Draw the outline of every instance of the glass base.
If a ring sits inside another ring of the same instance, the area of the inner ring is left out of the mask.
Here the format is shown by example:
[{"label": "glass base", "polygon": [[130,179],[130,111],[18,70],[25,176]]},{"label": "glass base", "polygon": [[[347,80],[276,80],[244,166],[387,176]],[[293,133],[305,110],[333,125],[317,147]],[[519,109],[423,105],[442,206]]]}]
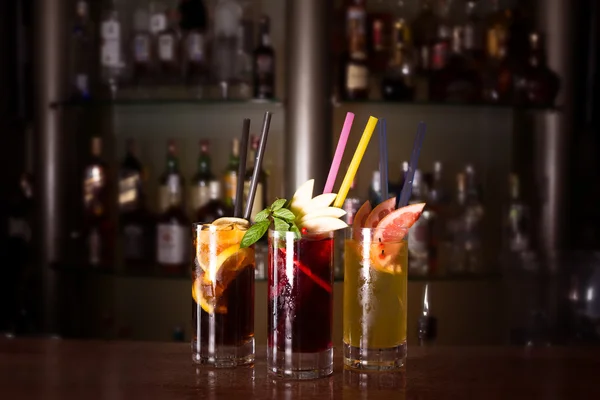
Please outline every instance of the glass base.
[{"label": "glass base", "polygon": [[405,365],[407,354],[407,345],[405,340],[401,345],[391,348],[380,349],[376,348],[372,349],[354,347],[344,343],[344,365],[350,368],[358,370],[387,371],[399,370]]},{"label": "glass base", "polygon": [[211,351],[208,345],[203,345],[196,341],[192,341],[192,359],[195,364],[206,365],[217,368],[227,368],[246,365],[253,364],[255,359],[255,339],[253,338],[239,346],[230,346],[218,345]]},{"label": "glass base", "polygon": [[301,380],[314,379],[328,376],[333,373],[333,348],[321,352],[311,353],[288,353],[269,347],[267,356],[268,364],[268,374],[282,378]]}]

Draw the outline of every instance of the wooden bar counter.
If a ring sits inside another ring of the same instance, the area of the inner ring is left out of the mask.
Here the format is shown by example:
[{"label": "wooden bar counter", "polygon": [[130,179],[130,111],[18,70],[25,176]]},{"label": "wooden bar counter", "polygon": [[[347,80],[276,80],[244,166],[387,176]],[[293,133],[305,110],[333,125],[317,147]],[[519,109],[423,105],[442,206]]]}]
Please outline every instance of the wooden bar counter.
[{"label": "wooden bar counter", "polygon": [[357,373],[342,369],[340,350],[336,348],[335,371],[332,377],[302,382],[271,379],[266,372],[265,347],[257,348],[257,364],[252,368],[222,369],[199,368],[191,365],[190,345],[170,343],[77,341],[45,339],[0,339],[0,399],[87,399],[271,399],[495,399],[600,399],[600,348],[561,348],[453,347],[409,348],[409,358],[405,372],[396,373]]}]

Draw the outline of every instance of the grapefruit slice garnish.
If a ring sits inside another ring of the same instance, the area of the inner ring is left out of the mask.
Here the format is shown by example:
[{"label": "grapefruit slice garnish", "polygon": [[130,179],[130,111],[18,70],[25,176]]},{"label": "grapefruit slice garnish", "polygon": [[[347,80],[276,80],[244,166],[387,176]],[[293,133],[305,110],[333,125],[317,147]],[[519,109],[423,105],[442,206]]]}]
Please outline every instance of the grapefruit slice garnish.
[{"label": "grapefruit slice garnish", "polygon": [[377,243],[400,242],[407,234],[411,226],[417,221],[421,214],[426,203],[418,203],[416,204],[408,205],[392,212],[381,220],[377,226],[377,231],[374,240]]},{"label": "grapefruit slice garnish", "polygon": [[402,273],[402,265],[400,264],[397,256],[405,245],[403,242],[396,242],[392,243],[372,243],[370,250],[370,258],[371,264],[375,269],[386,273],[397,274]]},{"label": "grapefruit slice garnish", "polygon": [[352,227],[353,233],[353,238],[358,241],[361,239],[360,230],[365,227],[365,224],[368,217],[372,210],[371,203],[367,200],[359,209],[355,215],[353,219]]},{"label": "grapefruit slice garnish", "polygon": [[363,227],[366,228],[376,228],[380,222],[387,216],[395,210],[396,198],[394,197],[384,201],[378,205],[372,210],[367,219]]}]

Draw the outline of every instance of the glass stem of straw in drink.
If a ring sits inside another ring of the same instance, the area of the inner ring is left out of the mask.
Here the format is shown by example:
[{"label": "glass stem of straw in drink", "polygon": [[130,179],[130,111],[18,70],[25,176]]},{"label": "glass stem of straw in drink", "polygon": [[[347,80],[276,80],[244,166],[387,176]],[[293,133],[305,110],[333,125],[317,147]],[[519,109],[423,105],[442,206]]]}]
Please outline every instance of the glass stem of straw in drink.
[{"label": "glass stem of straw in drink", "polygon": [[231,367],[253,363],[255,354],[254,331],[254,274],[255,260],[254,247],[240,248],[241,241],[248,228],[248,221],[231,218],[221,218],[210,224],[193,223],[193,231],[195,254],[192,276],[193,281],[192,290],[193,305],[192,310],[193,329],[192,350],[193,362],[200,364],[206,364],[217,367]]},{"label": "glass stem of straw in drink", "polygon": [[372,228],[346,229],[344,264],[343,336],[344,344],[344,362],[349,368],[371,370],[393,370],[404,366],[407,353],[407,270],[408,255],[407,237],[390,239],[384,229]]},{"label": "glass stem of straw in drink", "polygon": [[304,234],[300,238],[293,232],[282,232],[269,230],[268,313],[268,345],[267,364],[269,373],[281,377],[296,379],[312,379],[330,375],[333,371],[332,327],[334,232]]}]

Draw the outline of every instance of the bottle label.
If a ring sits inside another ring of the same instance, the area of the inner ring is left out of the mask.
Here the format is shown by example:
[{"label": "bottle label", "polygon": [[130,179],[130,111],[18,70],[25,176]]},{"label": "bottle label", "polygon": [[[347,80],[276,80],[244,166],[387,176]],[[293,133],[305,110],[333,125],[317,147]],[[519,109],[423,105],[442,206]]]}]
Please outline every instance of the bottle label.
[{"label": "bottle label", "polygon": [[228,172],[224,178],[224,191],[225,199],[231,199],[235,203],[237,183],[237,173],[233,172]]},{"label": "bottle label", "polygon": [[448,44],[445,42],[439,42],[434,45],[433,50],[431,67],[435,70],[439,70],[445,67],[448,56]]},{"label": "bottle label", "polygon": [[102,23],[101,28],[101,35],[102,39],[107,40],[120,40],[120,23],[114,20],[110,20]]},{"label": "bottle label", "polygon": [[174,58],[174,43],[175,41],[172,35],[165,34],[159,36],[159,50],[158,52],[160,61],[172,61]]},{"label": "bottle label", "polygon": [[350,29],[353,25],[352,21],[356,21],[357,30],[359,34],[364,35],[366,31],[366,21],[367,17],[365,9],[360,7],[352,7],[347,10],[346,16],[347,24],[347,35],[351,34]]},{"label": "bottle label", "polygon": [[[255,196],[251,212],[251,219],[253,222],[256,215],[263,210],[263,194],[262,183],[259,182],[257,185]],[[244,185],[244,194],[245,202],[247,202],[250,188],[250,182],[246,181]]]},{"label": "bottle label", "polygon": [[202,34],[196,33],[190,33],[188,36],[187,45],[188,57],[190,61],[199,62],[204,61],[204,38]]},{"label": "bottle label", "polygon": [[85,208],[88,209],[94,202],[99,203],[95,200],[100,200],[101,193],[105,185],[105,179],[104,174],[102,168],[96,166],[86,169],[85,173],[83,189],[84,199],[83,199]]},{"label": "bottle label", "polygon": [[210,201],[210,192],[208,184],[203,186],[196,186],[191,188],[190,200],[190,204],[194,212],[198,210],[198,209],[206,204]]},{"label": "bottle label", "polygon": [[144,63],[149,61],[150,55],[150,41],[148,35],[140,34],[135,36],[134,43],[134,60],[139,63]]},{"label": "bottle label", "polygon": [[181,203],[181,199],[182,197],[180,180],[179,176],[174,174],[169,176],[165,185],[160,186],[159,191],[159,209],[161,212],[166,210],[169,206],[173,205],[177,205]]},{"label": "bottle label", "polygon": [[261,55],[257,57],[256,62],[256,70],[258,74],[271,74],[273,70],[273,59],[271,56],[267,55]]},{"label": "bottle label", "polygon": [[365,66],[352,64],[347,66],[347,71],[346,88],[349,90],[360,90],[368,88],[368,70]]},{"label": "bottle label", "polygon": [[92,265],[96,265],[100,264],[101,256],[101,241],[99,233],[96,229],[92,229],[89,235],[88,240],[88,247],[89,263]]},{"label": "bottle label", "polygon": [[150,16],[150,32],[155,35],[165,30],[167,24],[166,17],[164,13],[157,13]]},{"label": "bottle label", "polygon": [[179,225],[165,224],[159,224],[157,228],[157,261],[161,264],[184,264],[187,260],[187,256],[189,251],[188,246],[189,232],[187,227]]},{"label": "bottle label", "polygon": [[138,189],[140,185],[140,176],[137,172],[124,177],[119,181],[119,204],[121,208],[124,208],[131,204],[135,203],[138,199]]},{"label": "bottle label", "polygon": [[131,260],[141,260],[144,256],[144,230],[141,226],[137,225],[126,225],[123,230],[123,236],[124,258]]},{"label": "bottle label", "polygon": [[101,48],[101,62],[102,66],[112,68],[117,68],[121,66],[120,53],[120,41],[117,39],[105,39]]}]

